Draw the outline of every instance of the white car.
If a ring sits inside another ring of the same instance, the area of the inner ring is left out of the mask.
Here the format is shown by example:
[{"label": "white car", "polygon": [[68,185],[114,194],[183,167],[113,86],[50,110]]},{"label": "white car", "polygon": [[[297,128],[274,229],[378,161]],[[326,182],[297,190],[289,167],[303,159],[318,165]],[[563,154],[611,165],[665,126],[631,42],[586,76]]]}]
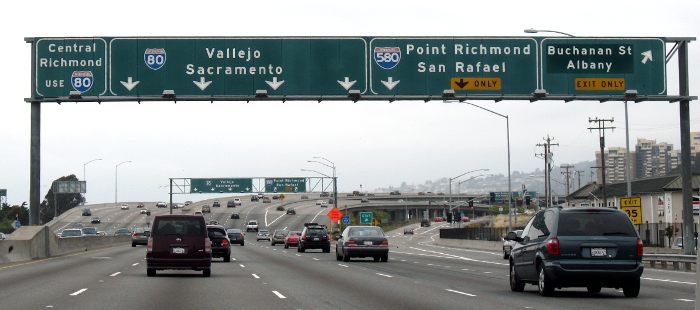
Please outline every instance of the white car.
[{"label": "white car", "polygon": [[127,204],[122,204],[120,208],[122,209],[120,210],[127,210],[129,209],[129,205]]},{"label": "white car", "polygon": [[317,207],[318,206],[322,205],[325,201],[321,200],[317,200],[316,203]]},{"label": "white car", "polygon": [[321,207],[327,207],[328,205],[329,204],[325,201],[321,201]]},{"label": "white car", "polygon": [[242,202],[240,198],[234,198],[233,200],[235,205],[237,206],[241,206],[242,204]]},{"label": "white car", "polygon": [[147,209],[141,209],[140,212],[140,214],[145,214],[149,213],[149,210]]},{"label": "white car", "polygon": [[253,231],[258,231],[258,223],[256,220],[253,220],[249,221],[246,227],[246,232]]},{"label": "white car", "polygon": [[74,228],[76,229],[65,229],[61,232],[60,237],[61,238],[65,238],[82,237],[84,236],[82,230],[83,229]]},{"label": "white car", "polygon": [[0,233],[0,240],[5,240],[7,238],[6,234],[5,234],[1,232]]}]

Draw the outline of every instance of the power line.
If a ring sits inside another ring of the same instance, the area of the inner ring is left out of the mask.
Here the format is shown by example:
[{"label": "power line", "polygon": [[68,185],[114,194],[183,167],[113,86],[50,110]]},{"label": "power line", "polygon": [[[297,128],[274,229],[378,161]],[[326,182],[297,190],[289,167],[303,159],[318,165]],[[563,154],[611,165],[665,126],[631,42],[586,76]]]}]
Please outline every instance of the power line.
[{"label": "power line", "polygon": [[587,128],[592,132],[592,130],[598,130],[600,141],[600,156],[601,162],[600,169],[601,167],[602,187],[603,204],[606,208],[608,206],[607,202],[606,185],[606,166],[604,148],[605,150],[605,130],[614,130],[616,127],[606,127],[605,124],[606,122],[610,123],[614,122],[614,119],[598,119],[600,118],[591,119],[589,116],[589,123],[596,123],[597,127],[591,127]]},{"label": "power line", "polygon": [[545,206],[549,207],[552,201],[551,180],[551,173],[552,169],[551,165],[553,153],[551,151],[551,146],[559,146],[559,143],[551,143],[555,138],[548,135],[545,139],[543,136],[544,143],[537,144],[537,146],[544,147],[544,153],[539,155],[544,157],[545,163],[545,198],[546,202]]}]

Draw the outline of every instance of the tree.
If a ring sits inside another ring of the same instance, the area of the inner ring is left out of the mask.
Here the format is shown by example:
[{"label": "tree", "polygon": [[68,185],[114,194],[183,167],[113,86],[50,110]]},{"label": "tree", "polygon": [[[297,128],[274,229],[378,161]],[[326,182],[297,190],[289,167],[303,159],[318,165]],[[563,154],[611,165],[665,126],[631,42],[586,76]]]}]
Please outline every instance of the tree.
[{"label": "tree", "polygon": [[[40,219],[42,223],[46,223],[50,221],[54,218],[54,210],[57,210],[57,216],[74,207],[84,200],[84,197],[80,193],[72,194],[58,194],[54,195],[52,187],[47,193],[44,200],[40,206]],[[78,181],[79,179],[73,174],[61,177],[53,181]]]}]

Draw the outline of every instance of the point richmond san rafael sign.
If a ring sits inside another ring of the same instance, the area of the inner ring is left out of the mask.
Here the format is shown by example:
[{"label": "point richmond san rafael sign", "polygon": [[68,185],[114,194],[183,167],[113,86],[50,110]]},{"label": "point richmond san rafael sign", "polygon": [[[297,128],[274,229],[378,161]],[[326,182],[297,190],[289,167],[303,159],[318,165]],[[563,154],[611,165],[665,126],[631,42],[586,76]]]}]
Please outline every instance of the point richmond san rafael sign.
[{"label": "point richmond san rafael sign", "polygon": [[665,41],[655,38],[553,38],[531,37],[204,37],[98,37],[94,38],[30,38],[36,52],[33,59],[34,79],[32,99],[51,101],[77,92],[84,97],[118,97],[128,101],[150,96],[161,96],[167,89],[179,97],[200,98],[204,100],[218,96],[252,97],[262,89],[268,96],[343,96],[354,90],[364,97],[379,96],[441,96],[445,90],[452,90],[458,95],[529,95],[539,88],[556,95],[622,95],[627,90],[636,90],[639,95],[666,95]]}]

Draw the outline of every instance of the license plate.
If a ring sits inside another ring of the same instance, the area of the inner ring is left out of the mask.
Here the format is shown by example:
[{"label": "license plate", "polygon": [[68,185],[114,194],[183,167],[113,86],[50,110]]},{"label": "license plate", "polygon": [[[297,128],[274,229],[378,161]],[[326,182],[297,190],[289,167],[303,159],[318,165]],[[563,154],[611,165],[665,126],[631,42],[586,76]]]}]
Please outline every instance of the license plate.
[{"label": "license plate", "polygon": [[607,252],[606,248],[591,248],[591,256],[594,257],[602,257],[607,256]]},{"label": "license plate", "polygon": [[319,241],[319,238],[313,238],[314,241]]},{"label": "license plate", "polygon": [[373,245],[373,242],[371,241],[364,241],[364,245]]},{"label": "license plate", "polygon": [[177,248],[173,248],[172,251],[173,254],[185,254],[185,250],[184,248],[176,247]]}]

